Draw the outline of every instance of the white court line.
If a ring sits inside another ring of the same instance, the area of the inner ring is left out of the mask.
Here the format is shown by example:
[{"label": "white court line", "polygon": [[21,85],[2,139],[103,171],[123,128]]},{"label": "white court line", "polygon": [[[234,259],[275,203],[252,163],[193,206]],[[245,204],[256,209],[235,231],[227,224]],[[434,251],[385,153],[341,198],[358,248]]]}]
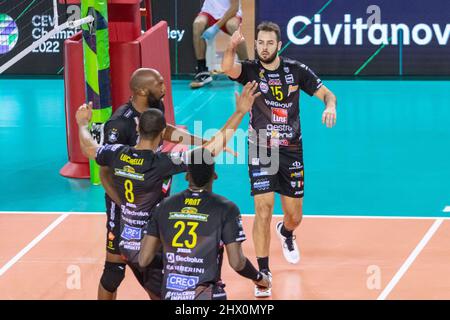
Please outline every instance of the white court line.
[{"label": "white court line", "polygon": [[[424,216],[419,217],[411,216],[369,216],[337,215],[304,215],[305,218],[333,219],[376,219],[411,220],[435,220],[437,219],[450,220],[450,217]],[[43,211],[0,211],[0,215],[59,215],[63,214],[72,215],[105,215],[105,212],[83,212]],[[254,216],[254,214],[240,214],[243,216]],[[274,213],[274,217],[280,217],[283,215],[275,214]]]},{"label": "white court line", "polygon": [[438,229],[442,223],[444,219],[437,219],[429,229],[422,239],[410,255],[382,292],[376,300],[385,300],[390,293],[406,272],[423,249]]},{"label": "white court line", "polygon": [[450,213],[450,206],[446,206],[443,211],[443,212]]},{"label": "white court line", "polygon": [[0,269],[0,276],[1,276],[16,263],[27,253],[35,246],[44,238],[66,218],[70,215],[66,213],[64,214],[63,214],[55,220],[43,231],[25,247],[9,261]]},{"label": "white court line", "polygon": [[78,212],[50,211],[0,211],[0,215],[64,215],[62,214],[71,215],[104,215],[107,213],[103,212]]}]

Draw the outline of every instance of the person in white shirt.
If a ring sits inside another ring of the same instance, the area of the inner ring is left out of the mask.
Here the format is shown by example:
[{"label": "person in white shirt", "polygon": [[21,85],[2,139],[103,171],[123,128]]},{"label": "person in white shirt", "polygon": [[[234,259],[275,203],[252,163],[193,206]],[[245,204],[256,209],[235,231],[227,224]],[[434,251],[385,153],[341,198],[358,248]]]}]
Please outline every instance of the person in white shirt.
[{"label": "person in white shirt", "polygon": [[[193,41],[195,53],[197,61],[196,75],[191,83],[191,88],[199,88],[213,81],[210,73],[206,64],[206,41],[213,41],[215,37],[220,30],[231,35],[239,28],[242,20],[242,13],[240,0],[205,0],[201,10],[197,16],[193,23]],[[244,60],[248,59],[248,55],[245,41],[238,46],[237,51],[239,59]]]}]

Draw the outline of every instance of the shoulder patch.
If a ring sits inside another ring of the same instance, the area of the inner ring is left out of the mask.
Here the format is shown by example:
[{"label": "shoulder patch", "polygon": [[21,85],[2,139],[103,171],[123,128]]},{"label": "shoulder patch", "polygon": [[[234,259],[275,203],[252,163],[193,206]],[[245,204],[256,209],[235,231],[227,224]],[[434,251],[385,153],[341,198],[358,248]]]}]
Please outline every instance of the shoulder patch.
[{"label": "shoulder patch", "polygon": [[109,130],[107,134],[108,140],[110,143],[114,143],[118,140],[119,136],[119,133],[117,129],[115,128],[113,128]]}]

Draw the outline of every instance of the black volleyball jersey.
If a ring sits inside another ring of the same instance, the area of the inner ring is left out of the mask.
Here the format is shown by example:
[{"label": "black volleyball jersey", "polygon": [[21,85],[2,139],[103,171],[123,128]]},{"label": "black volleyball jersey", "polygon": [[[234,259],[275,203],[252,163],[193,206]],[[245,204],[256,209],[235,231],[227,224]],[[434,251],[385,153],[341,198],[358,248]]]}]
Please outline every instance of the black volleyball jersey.
[{"label": "black volleyball jersey", "polygon": [[163,200],[152,212],[147,229],[147,234],[157,237],[161,240],[163,247],[164,264],[163,299],[174,300],[182,299],[186,300],[195,299],[195,288],[203,284],[213,284],[219,282],[222,256],[223,252],[221,248],[223,244],[229,244],[235,242],[241,242],[246,239],[242,226],[242,221],[239,209],[235,204],[223,197],[206,191],[198,192],[187,190]]},{"label": "black volleyball jersey", "polygon": [[249,142],[271,147],[279,147],[299,146],[301,138],[301,132],[299,114],[299,104],[300,90],[302,90],[311,96],[323,85],[322,81],[316,75],[309,67],[297,61],[282,57],[280,57],[280,65],[277,70],[272,71],[264,68],[259,60],[248,60],[241,62],[242,66],[242,70],[240,76],[236,79],[231,79],[244,85],[248,82],[254,80],[258,82],[261,96],[256,99],[250,114],[249,135]]},{"label": "black volleyball jersey", "polygon": [[113,176],[114,185],[122,201],[121,212],[121,240],[119,245],[122,253],[129,259],[134,258],[138,253],[140,249],[140,242],[143,236],[142,229],[148,223],[150,210],[165,197],[162,191],[164,179],[178,173],[185,172],[186,170],[185,160],[186,154],[178,152],[170,154],[158,152],[154,152],[150,150],[137,150],[133,147],[117,144],[113,145],[107,144],[100,148],[97,153],[96,160],[99,165],[111,167]]},{"label": "black volleyball jersey", "polygon": [[[138,120],[141,114],[133,107],[131,102],[128,102],[117,109],[108,121],[105,123],[103,131],[103,140],[104,144],[120,144],[132,146],[136,145],[138,141],[138,135],[137,128]],[[160,101],[153,105],[149,108],[155,108],[160,110],[164,113],[164,104]]]}]

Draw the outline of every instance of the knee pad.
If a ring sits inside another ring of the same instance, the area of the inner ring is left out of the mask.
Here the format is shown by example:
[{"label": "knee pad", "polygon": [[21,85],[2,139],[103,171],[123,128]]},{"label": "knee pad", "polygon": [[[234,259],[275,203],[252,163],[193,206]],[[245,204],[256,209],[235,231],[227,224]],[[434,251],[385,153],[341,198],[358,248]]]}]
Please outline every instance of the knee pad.
[{"label": "knee pad", "polygon": [[122,263],[114,263],[106,261],[103,272],[100,282],[104,289],[112,293],[114,293],[120,285],[124,278],[125,274],[126,264]]}]

